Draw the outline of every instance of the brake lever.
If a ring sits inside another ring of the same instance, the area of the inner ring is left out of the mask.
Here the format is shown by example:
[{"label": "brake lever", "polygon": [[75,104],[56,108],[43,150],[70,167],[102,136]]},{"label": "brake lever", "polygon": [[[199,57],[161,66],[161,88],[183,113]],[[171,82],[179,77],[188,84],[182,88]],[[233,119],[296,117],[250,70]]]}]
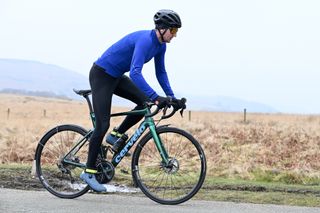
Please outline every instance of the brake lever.
[{"label": "brake lever", "polygon": [[180,112],[181,117],[183,117],[184,109],[181,109]]},{"label": "brake lever", "polygon": [[186,108],[185,104],[187,100],[186,98],[182,98],[181,101],[184,105],[185,106],[181,108],[180,113],[181,117],[183,117],[183,113],[185,108]]},{"label": "brake lever", "polygon": [[163,109],[163,118],[165,116],[168,108],[168,106],[165,106]]}]

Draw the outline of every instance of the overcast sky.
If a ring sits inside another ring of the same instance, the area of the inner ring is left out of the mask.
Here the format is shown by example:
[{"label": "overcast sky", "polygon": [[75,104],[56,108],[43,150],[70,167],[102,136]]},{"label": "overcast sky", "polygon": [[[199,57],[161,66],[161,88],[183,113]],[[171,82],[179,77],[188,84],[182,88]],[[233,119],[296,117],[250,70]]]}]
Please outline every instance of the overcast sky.
[{"label": "overcast sky", "polygon": [[[174,0],[138,0],[134,1],[78,0],[0,0],[0,58],[11,58],[33,60],[56,65],[73,70],[87,76],[92,63],[112,44],[128,33],[138,30],[153,28],[153,14],[160,9],[172,9],[179,13],[183,27],[168,46],[166,56],[166,68],[174,91],[186,97],[190,95],[216,95],[229,96],[267,104],[283,112],[296,113],[320,113],[320,1],[316,0],[203,0],[196,1]],[[154,88],[159,89],[155,79],[153,61],[144,66],[143,75]]]}]

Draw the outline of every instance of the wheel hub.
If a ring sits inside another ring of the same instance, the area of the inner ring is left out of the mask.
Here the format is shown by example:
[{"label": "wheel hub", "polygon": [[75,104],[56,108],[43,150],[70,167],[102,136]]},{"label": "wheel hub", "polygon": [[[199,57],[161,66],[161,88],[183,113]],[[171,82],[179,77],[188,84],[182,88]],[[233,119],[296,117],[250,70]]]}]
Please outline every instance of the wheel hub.
[{"label": "wheel hub", "polygon": [[[61,172],[65,174],[69,174],[71,169],[77,168],[74,165],[67,163],[64,162],[64,158],[62,156],[61,159],[58,161],[57,166]],[[80,163],[80,161],[79,157],[75,156],[71,156],[67,159],[70,161],[76,163]]]},{"label": "wheel hub", "polygon": [[170,158],[168,164],[166,165],[163,163],[161,163],[161,167],[166,173],[170,174],[174,174],[179,171],[179,161],[175,158]]}]

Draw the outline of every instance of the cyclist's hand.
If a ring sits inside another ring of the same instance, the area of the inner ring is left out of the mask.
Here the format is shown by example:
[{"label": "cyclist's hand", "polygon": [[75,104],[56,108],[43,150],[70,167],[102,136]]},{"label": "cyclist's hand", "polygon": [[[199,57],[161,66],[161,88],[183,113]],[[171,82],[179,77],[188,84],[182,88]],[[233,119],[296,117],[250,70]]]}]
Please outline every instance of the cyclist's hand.
[{"label": "cyclist's hand", "polygon": [[184,99],[173,99],[172,101],[172,105],[176,111],[180,109],[186,109],[186,99],[182,98]]},{"label": "cyclist's hand", "polygon": [[155,101],[155,105],[156,103],[159,108],[163,108],[169,105],[172,100],[172,98],[170,97],[166,97],[158,96]]}]

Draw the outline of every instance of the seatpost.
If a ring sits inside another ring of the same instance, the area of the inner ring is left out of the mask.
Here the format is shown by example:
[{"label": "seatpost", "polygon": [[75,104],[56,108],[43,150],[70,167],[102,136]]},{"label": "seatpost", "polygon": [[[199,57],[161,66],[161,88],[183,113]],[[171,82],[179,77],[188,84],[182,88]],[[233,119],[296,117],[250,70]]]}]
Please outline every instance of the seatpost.
[{"label": "seatpost", "polygon": [[89,99],[88,95],[84,95],[84,97],[86,100],[89,108],[90,114],[93,113],[93,110],[90,99]]},{"label": "seatpost", "polygon": [[90,99],[88,96],[89,95],[86,95],[82,96],[86,99],[89,109],[90,117],[92,121],[93,126],[95,127],[95,116],[92,106]]}]

